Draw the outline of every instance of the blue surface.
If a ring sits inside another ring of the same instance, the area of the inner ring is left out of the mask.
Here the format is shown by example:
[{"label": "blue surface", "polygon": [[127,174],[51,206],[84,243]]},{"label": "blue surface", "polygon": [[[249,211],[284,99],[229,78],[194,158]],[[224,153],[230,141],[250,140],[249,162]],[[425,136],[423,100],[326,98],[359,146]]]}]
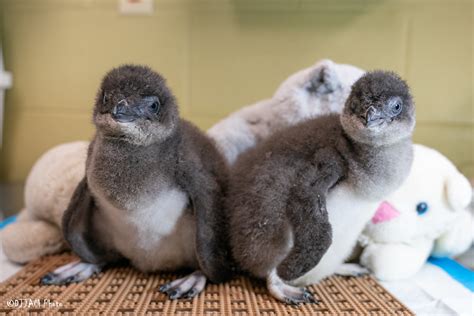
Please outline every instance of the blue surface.
[{"label": "blue surface", "polygon": [[460,264],[454,260],[449,258],[440,258],[430,257],[428,260],[430,263],[439,267],[449,274],[452,278],[456,280],[468,289],[474,293],[474,272],[468,269]]},{"label": "blue surface", "polygon": [[0,230],[7,226],[9,224],[14,222],[15,220],[16,222],[16,216],[13,216],[9,217],[0,222]]}]

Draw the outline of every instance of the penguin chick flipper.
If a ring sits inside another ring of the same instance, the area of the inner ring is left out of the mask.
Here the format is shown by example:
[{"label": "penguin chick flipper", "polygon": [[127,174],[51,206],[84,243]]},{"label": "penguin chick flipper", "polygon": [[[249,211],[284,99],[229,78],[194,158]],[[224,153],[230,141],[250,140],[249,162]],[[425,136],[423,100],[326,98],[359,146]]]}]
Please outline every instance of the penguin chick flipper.
[{"label": "penguin chick flipper", "polygon": [[196,220],[196,254],[200,268],[206,277],[212,282],[217,283],[221,283],[231,278],[233,266],[228,244],[229,244],[226,231],[227,223],[222,200],[223,190],[220,183],[216,180],[211,180],[211,175],[201,175],[195,177],[187,182],[188,187],[187,190],[189,193]]},{"label": "penguin chick flipper", "polygon": [[93,275],[100,272],[102,270],[102,266],[94,264],[87,263],[80,261],[75,261],[60,267],[42,277],[40,281],[41,285],[64,285],[77,282],[80,282],[87,279]]},{"label": "penguin chick flipper", "polygon": [[174,299],[185,298],[189,299],[192,298],[204,290],[206,283],[207,277],[199,270],[197,270],[191,274],[184,277],[165,284],[159,287],[159,291],[168,295],[170,299]]},{"label": "penguin chick flipper", "polygon": [[62,223],[64,237],[69,244],[73,252],[79,256],[85,262],[99,265],[103,265],[110,263],[119,259],[119,255],[105,247],[100,239],[101,234],[97,233],[94,227],[94,219],[93,217],[95,205],[91,193],[88,188],[87,179],[84,177],[79,183],[63,216]]},{"label": "penguin chick flipper", "polygon": [[118,257],[112,252],[107,250],[102,246],[99,238],[91,236],[93,229],[92,213],[94,206],[93,199],[88,187],[85,176],[79,183],[75,190],[68,207],[64,213],[62,221],[63,233],[64,237],[69,244],[71,248],[82,260],[70,263],[58,268],[42,277],[40,281],[43,285],[53,284],[59,285],[82,281],[101,271],[106,264],[115,261]]},{"label": "penguin chick flipper", "polygon": [[85,262],[102,265],[118,260],[118,255],[105,247],[100,239],[101,234],[94,229],[94,212],[95,204],[91,193],[88,188],[87,179],[84,177],[78,185],[75,190],[68,207],[64,213],[62,221],[63,231],[64,237],[71,247],[72,251],[80,257]]},{"label": "penguin chick flipper", "polygon": [[[291,250],[284,260],[278,265],[277,270],[279,276],[287,281],[296,279],[303,275],[317,265],[331,244],[332,238],[332,230],[322,197],[319,193],[317,196],[319,206],[310,206],[311,203],[300,201],[300,203],[293,201],[291,205],[298,208],[298,213],[302,212],[304,216],[300,218],[293,216],[291,220],[293,227],[293,246]],[[314,196],[308,196],[308,201],[314,200]],[[301,197],[301,194],[295,194],[294,199],[298,195]]]},{"label": "penguin chick flipper", "polygon": [[215,283],[220,283],[229,279],[232,275],[232,266],[228,247],[226,246],[227,242],[223,228],[225,227],[223,221],[218,220],[219,214],[215,214],[215,212],[222,212],[222,210],[213,210],[202,208],[203,204],[196,203],[196,211],[197,215],[196,222],[197,227],[196,232],[196,252],[200,267],[209,280]]},{"label": "penguin chick flipper", "polygon": [[304,176],[300,177],[300,183],[290,193],[290,198],[287,204],[287,216],[293,228],[293,246],[291,250],[284,260],[278,265],[277,270],[279,276],[285,280],[292,280],[297,279],[317,265],[330,246],[332,241],[332,228],[329,221],[328,213],[326,207],[326,196],[328,191],[336,182],[340,180],[342,173],[342,164],[333,158],[329,160],[328,155],[331,155],[328,150],[323,149],[316,153],[314,159],[313,168],[304,170]]}]

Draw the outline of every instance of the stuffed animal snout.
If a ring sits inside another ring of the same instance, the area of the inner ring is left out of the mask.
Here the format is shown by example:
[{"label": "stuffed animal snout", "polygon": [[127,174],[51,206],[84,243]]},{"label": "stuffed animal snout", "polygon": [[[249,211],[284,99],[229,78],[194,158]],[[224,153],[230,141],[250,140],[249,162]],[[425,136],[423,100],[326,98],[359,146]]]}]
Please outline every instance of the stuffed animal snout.
[{"label": "stuffed animal snout", "polygon": [[392,220],[400,215],[400,212],[388,202],[384,201],[380,205],[377,210],[375,215],[374,216],[371,220],[373,224],[376,224]]}]

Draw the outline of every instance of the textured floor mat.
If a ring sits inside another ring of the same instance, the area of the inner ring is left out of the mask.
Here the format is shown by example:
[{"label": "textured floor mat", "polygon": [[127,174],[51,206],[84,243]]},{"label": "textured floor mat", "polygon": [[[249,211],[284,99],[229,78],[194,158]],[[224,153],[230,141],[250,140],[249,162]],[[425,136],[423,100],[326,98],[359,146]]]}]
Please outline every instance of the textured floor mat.
[{"label": "textured floor mat", "polygon": [[40,315],[62,314],[67,315],[85,314],[122,315],[234,315],[238,316],[255,315],[269,316],[284,315],[384,315],[392,314],[401,315],[414,315],[371,277],[352,278],[332,277],[319,284],[310,288],[321,301],[321,304],[306,304],[295,307],[280,303],[268,295],[263,283],[242,276],[227,283],[218,285],[208,285],[203,293],[191,300],[169,300],[167,296],[156,291],[159,285],[176,278],[177,275],[167,273],[143,274],[129,267],[119,267],[111,269],[81,283],[64,286],[43,286],[38,283],[41,276],[59,266],[76,259],[73,255],[67,253],[58,255],[45,257],[27,265],[15,275],[0,285],[0,315],[17,315],[21,314]]}]

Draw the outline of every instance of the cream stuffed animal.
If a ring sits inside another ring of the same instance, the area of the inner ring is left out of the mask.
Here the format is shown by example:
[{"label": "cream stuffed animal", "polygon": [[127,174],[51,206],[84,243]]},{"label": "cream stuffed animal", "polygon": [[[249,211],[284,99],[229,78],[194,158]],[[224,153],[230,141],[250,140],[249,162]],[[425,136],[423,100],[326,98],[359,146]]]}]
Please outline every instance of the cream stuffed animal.
[{"label": "cream stuffed animal", "polygon": [[88,146],[88,142],[79,141],[60,145],[49,150],[35,163],[27,179],[25,187],[25,207],[18,216],[17,221],[7,226],[0,232],[3,250],[9,260],[19,263],[25,263],[44,255],[58,252],[66,248],[66,244],[62,236],[61,225],[62,214],[67,207],[74,190],[79,182],[83,178],[85,170],[85,162]]},{"label": "cream stuffed animal", "polygon": [[315,64],[292,75],[282,83],[270,99],[263,100],[243,108],[231,114],[208,130],[208,135],[214,138],[219,148],[230,164],[234,163],[239,154],[254,146],[260,141],[281,129],[312,117],[335,112],[341,112],[345,102],[350,92],[352,84],[363,75],[364,71],[351,65],[337,64],[330,60],[326,59],[320,61]]},{"label": "cream stuffed animal", "polygon": [[379,206],[377,212],[365,229],[359,240],[363,248],[360,258],[360,263],[374,273],[377,278],[388,281],[407,278],[415,274],[422,266],[430,255],[435,256],[455,256],[468,249],[474,238],[473,214],[467,208],[472,198],[472,189],[469,182],[446,157],[434,150],[421,145],[414,145],[414,160],[410,174],[402,186]]}]

